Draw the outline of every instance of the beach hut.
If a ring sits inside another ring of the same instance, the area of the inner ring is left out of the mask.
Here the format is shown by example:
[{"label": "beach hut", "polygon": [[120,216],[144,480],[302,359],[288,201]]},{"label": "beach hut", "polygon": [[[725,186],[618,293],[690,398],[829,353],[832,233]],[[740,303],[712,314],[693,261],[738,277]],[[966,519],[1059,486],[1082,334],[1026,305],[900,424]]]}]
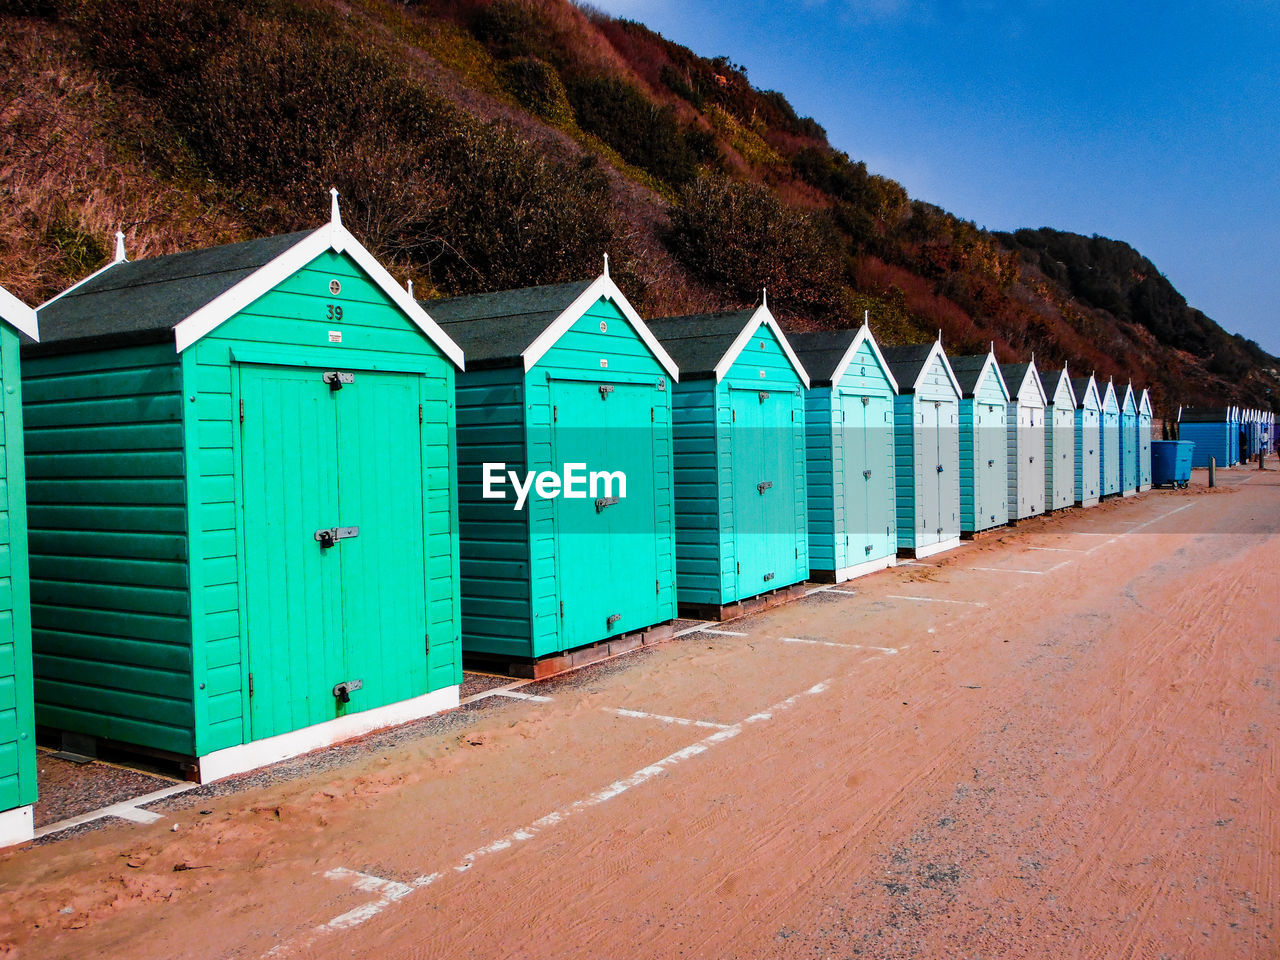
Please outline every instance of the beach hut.
[{"label": "beach hut", "polygon": [[0,287],[0,447],[0,462],[4,470],[0,501],[0,846],[27,841],[33,836],[33,808],[37,790],[27,538],[27,521],[19,334],[38,341],[35,311]]},{"label": "beach hut", "polygon": [[1188,408],[1181,409],[1179,416],[1179,436],[1181,440],[1191,441],[1195,444],[1192,461],[1194,468],[1207,467],[1211,458],[1215,460],[1218,467],[1224,467],[1230,462],[1233,428],[1230,409],[1225,407],[1207,408]]},{"label": "beach hut", "polygon": [[900,391],[894,401],[896,527],[899,553],[922,558],[960,545],[959,405],[961,390],[939,340],[930,345],[890,347],[882,351]]},{"label": "beach hut", "polygon": [[897,384],[869,327],[864,323],[860,328],[795,334],[791,340],[812,381],[806,399],[808,479],[808,527],[811,579],[836,583],[894,565],[897,553],[894,465],[893,410]]},{"label": "beach hut", "polygon": [[1006,524],[1009,518],[1007,440],[1006,418],[1009,394],[993,351],[984,354],[948,358],[961,389],[960,412],[960,454],[961,532],[969,535]]},{"label": "beach hut", "polygon": [[453,380],[462,352],[341,223],[335,191],[331,221],[319,229],[138,261],[127,261],[119,234],[115,261],[38,309],[43,342],[24,351],[23,385],[30,527],[37,721],[83,752],[101,740],[189,762],[206,781],[456,705],[462,673],[458,640],[457,509],[452,477]]},{"label": "beach hut", "polygon": [[1242,454],[1241,431],[1241,415],[1239,406],[1230,406],[1228,410],[1228,415],[1230,442],[1227,466],[1233,466],[1240,463]]},{"label": "beach hut", "polygon": [[1045,421],[1046,395],[1033,359],[1027,364],[1001,364],[1001,372],[1010,391],[1007,419],[1009,477],[1008,488],[1010,521],[1014,521],[1045,513]]},{"label": "beach hut", "polygon": [[1056,370],[1042,373],[1042,381],[1047,399],[1045,414],[1045,506],[1047,511],[1062,509],[1074,503],[1076,465],[1075,436],[1076,399],[1068,369]]},{"label": "beach hut", "polygon": [[1150,399],[1149,390],[1144,388],[1137,403],[1138,417],[1138,445],[1139,449],[1138,470],[1138,490],[1143,493],[1152,487],[1152,431],[1153,411]]},{"label": "beach hut", "polygon": [[1105,389],[1102,393],[1102,401],[1100,421],[1101,445],[1100,469],[1101,483],[1100,496],[1105,497],[1121,493],[1121,436],[1120,407],[1116,395],[1113,382],[1109,380]]},{"label": "beach hut", "polygon": [[522,675],[543,676],[609,653],[614,637],[618,647],[642,639],[638,633],[676,617],[676,583],[672,396],[678,368],[608,274],[593,279],[430,302],[424,306],[467,351],[468,369],[457,382],[458,451],[462,571],[462,644],[467,656]]},{"label": "beach hut", "polygon": [[1137,397],[1131,383],[1126,388],[1120,408],[1121,468],[1121,492],[1125,497],[1136,494],[1138,487],[1139,465],[1140,453]]},{"label": "beach hut", "polygon": [[1099,501],[1100,493],[1101,469],[1100,465],[1101,447],[1100,419],[1102,401],[1094,376],[1072,378],[1072,389],[1076,402],[1074,429],[1075,465],[1074,502],[1081,507],[1095,506]]},{"label": "beach hut", "polygon": [[788,588],[807,579],[810,564],[808,547],[804,393],[810,379],[763,297],[761,305],[753,309],[651,320],[648,326],[680,370],[680,381],[672,386],[676,539],[677,609],[703,619],[721,619],[744,612],[741,602],[768,593],[770,598],[791,596]]}]

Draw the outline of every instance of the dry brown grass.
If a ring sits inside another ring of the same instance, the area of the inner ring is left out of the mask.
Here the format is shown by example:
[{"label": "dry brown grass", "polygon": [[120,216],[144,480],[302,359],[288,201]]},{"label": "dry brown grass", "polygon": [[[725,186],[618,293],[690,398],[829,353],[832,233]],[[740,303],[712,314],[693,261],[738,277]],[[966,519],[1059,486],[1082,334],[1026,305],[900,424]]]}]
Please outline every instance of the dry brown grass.
[{"label": "dry brown grass", "polygon": [[112,89],[79,60],[68,37],[55,26],[13,18],[0,19],[0,282],[25,301],[37,304],[102,265],[114,249],[114,233],[123,230],[130,259],[242,238],[243,225],[210,196],[202,197],[199,184],[177,179],[159,158],[148,159],[143,145],[156,142],[145,107],[126,93]]}]

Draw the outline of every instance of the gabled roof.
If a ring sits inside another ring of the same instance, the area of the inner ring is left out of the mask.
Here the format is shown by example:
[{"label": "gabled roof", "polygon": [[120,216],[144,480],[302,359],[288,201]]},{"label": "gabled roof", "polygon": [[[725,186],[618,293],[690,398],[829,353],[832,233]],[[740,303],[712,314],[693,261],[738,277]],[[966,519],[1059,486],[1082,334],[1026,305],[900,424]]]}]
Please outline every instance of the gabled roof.
[{"label": "gabled roof", "polygon": [[46,343],[91,345],[173,338],[177,351],[181,352],[328,250],[349,255],[389,299],[457,366],[463,367],[463,352],[341,223],[334,190],[331,222],[317,229],[137,261],[125,260],[120,234],[115,261],[42,305],[37,312]]},{"label": "gabled roof", "polygon": [[1106,409],[1108,399],[1116,405],[1117,412],[1119,410],[1119,406],[1114,387],[1113,381],[1109,380],[1105,388],[1100,388],[1101,408]]},{"label": "gabled roof", "polygon": [[882,352],[892,374],[899,386],[899,393],[914,393],[918,388],[921,380],[936,358],[940,360],[957,396],[962,396],[962,390],[951,367],[940,340],[930,344],[889,347],[884,348]]},{"label": "gabled roof", "polygon": [[1065,382],[1070,398],[1073,410],[1077,404],[1077,400],[1072,380],[1066,367],[1060,370],[1046,370],[1041,373],[1041,381],[1045,391],[1046,399],[1046,405],[1051,405],[1055,403],[1055,398],[1062,383]]},{"label": "gabled roof", "polygon": [[1144,414],[1148,416],[1152,415],[1153,411],[1150,399],[1149,390],[1145,387],[1142,391],[1138,405],[1139,414]]},{"label": "gabled roof", "polygon": [[893,391],[898,393],[898,384],[883,354],[868,325],[864,323],[861,327],[827,331],[814,331],[795,334],[792,338],[797,353],[812,377],[812,386],[832,386],[840,381],[854,358],[864,343],[869,345]]},{"label": "gabled roof", "polygon": [[607,270],[595,279],[428,301],[422,304],[462,346],[472,369],[517,366],[529,371],[579,319],[602,298],[613,303],[672,378],[678,380],[679,368],[609,276]]},{"label": "gabled roof", "polygon": [[1202,408],[1184,407],[1180,409],[1179,420],[1183,422],[1194,422],[1227,423],[1231,418],[1231,407],[1214,407]]},{"label": "gabled roof", "polygon": [[0,318],[31,339],[36,341],[40,339],[35,311],[19,300],[2,287],[0,287]]},{"label": "gabled roof", "polygon": [[1137,406],[1135,393],[1131,381],[1127,386],[1125,391],[1123,401],[1119,404],[1122,411],[1131,405],[1136,412]]},{"label": "gabled roof", "polygon": [[767,326],[773,333],[792,367],[806,387],[810,386],[809,375],[765,302],[753,309],[654,319],[649,322],[649,327],[676,363],[683,379],[714,378],[717,382],[721,381],[761,326]]},{"label": "gabled roof", "polygon": [[1077,377],[1071,378],[1072,389],[1077,408],[1085,408],[1087,397],[1092,394],[1099,410],[1102,404],[1102,398],[1094,376],[1091,374],[1087,377]]},{"label": "gabled roof", "polygon": [[994,371],[1002,393],[1007,402],[1010,394],[993,352],[983,355],[969,355],[948,358],[955,376],[961,387],[963,397],[972,398],[987,375],[988,370]]},{"label": "gabled roof", "polygon": [[1010,364],[1001,364],[1001,370],[1006,382],[1011,388],[1010,392],[1011,398],[1022,400],[1023,391],[1029,384],[1034,387],[1035,392],[1034,396],[1038,396],[1041,406],[1045,405],[1047,401],[1044,388],[1033,360],[1028,363]]}]

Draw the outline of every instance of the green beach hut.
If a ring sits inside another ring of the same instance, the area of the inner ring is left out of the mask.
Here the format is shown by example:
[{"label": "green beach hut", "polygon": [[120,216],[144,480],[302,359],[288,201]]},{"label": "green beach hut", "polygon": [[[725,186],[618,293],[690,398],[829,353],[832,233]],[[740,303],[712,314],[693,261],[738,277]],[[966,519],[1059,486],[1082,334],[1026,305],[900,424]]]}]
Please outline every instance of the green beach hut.
[{"label": "green beach hut", "polygon": [[985,355],[973,355],[948,358],[962,390],[960,405],[960,459],[961,531],[970,535],[1006,524],[1009,517],[1007,439],[1006,417],[1009,394],[994,353],[990,351]]},{"label": "green beach hut", "polygon": [[808,463],[808,525],[811,580],[837,583],[896,564],[897,550],[893,416],[897,383],[866,322],[860,328],[794,334],[792,338],[797,353],[812,378],[805,409]]},{"label": "green beach hut", "polygon": [[673,388],[677,596],[680,612],[704,619],[720,619],[743,612],[741,602],[762,594],[787,597],[787,588],[803,582],[809,574],[804,397],[811,380],[763,298],[755,309],[650,320],[649,327],[679,368],[680,380]]},{"label": "green beach hut", "polygon": [[1072,388],[1076,401],[1074,428],[1075,462],[1074,501],[1076,505],[1086,507],[1098,505],[1100,497],[1101,468],[1100,464],[1102,439],[1100,422],[1102,400],[1093,374],[1087,377],[1072,378]]},{"label": "green beach hut", "polygon": [[1065,367],[1061,370],[1045,371],[1041,375],[1046,397],[1045,420],[1045,511],[1059,510],[1073,505],[1076,468],[1075,429],[1076,399],[1068,371]]},{"label": "green beach hut", "polygon": [[1010,390],[1007,422],[1009,471],[1008,488],[1010,520],[1015,521],[1045,513],[1045,413],[1047,397],[1033,358],[1028,364],[1002,364],[1002,373]]},{"label": "green beach hut", "polygon": [[31,552],[37,722],[55,731],[192,762],[204,782],[456,705],[461,677],[452,400],[460,350],[341,223],[334,191],[332,221],[316,230],[131,262],[119,234],[116,261],[39,308],[43,343],[25,352],[23,376]]},{"label": "green beach hut", "polygon": [[0,463],[3,467],[0,531],[0,846],[23,842],[33,836],[33,810],[37,789],[27,539],[27,520],[19,333],[32,340],[39,340],[35,311],[0,287],[0,393],[0,414],[4,428],[0,432]]},{"label": "green beach hut", "polygon": [[457,381],[459,487],[461,527],[463,648],[468,657],[538,677],[609,653],[614,637],[620,647],[639,639],[635,634],[676,617],[676,587],[672,399],[678,368],[608,274],[607,269],[596,279],[428,302],[426,308],[467,351],[468,369]]},{"label": "green beach hut", "polygon": [[962,392],[939,340],[930,345],[888,347],[882,350],[901,392],[895,397],[895,489],[899,553],[922,558],[960,545],[959,404]]}]

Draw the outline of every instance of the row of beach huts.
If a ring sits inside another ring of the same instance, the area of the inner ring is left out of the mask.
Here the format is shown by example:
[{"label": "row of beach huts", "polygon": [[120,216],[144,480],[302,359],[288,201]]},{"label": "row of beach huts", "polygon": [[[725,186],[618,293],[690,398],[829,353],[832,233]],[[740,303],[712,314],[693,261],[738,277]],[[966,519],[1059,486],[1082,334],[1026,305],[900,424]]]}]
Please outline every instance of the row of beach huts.
[{"label": "row of beach huts", "polygon": [[418,303],[342,225],[335,192],[331,220],[317,230],[130,262],[119,234],[114,262],[34,310],[0,294],[4,445],[0,662],[0,843],[31,837],[36,728],[69,751],[121,748],[178,762],[204,782],[458,705],[463,656],[539,676],[668,635],[678,611],[709,619],[796,594],[805,579],[839,581],[892,565],[899,555],[928,556],[1011,521],[1150,487],[1152,411],[1148,392],[985,356],[948,357],[941,343],[882,349],[867,328],[786,336],[767,308],[644,322],[605,271],[588,281]]}]

